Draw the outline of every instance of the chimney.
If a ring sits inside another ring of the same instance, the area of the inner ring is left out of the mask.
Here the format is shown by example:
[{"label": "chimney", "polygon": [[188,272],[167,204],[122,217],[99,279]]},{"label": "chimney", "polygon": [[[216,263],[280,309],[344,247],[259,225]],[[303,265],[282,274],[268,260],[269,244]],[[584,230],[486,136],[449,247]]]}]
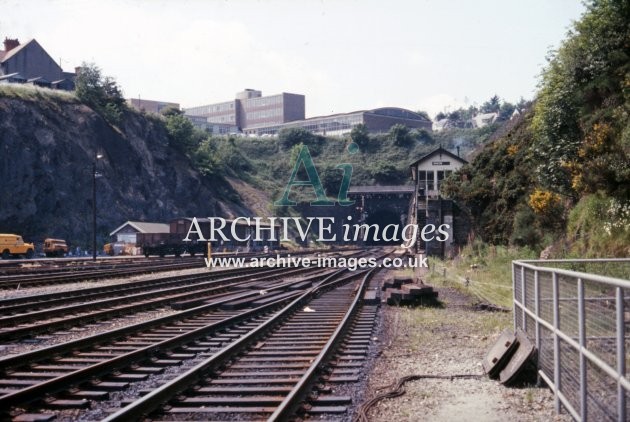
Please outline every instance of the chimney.
[{"label": "chimney", "polygon": [[7,52],[19,46],[20,44],[18,39],[11,39],[7,37],[5,37],[4,44],[4,48],[5,52]]},{"label": "chimney", "polygon": [[457,156],[460,157],[460,146],[458,146],[456,147],[457,151]]},{"label": "chimney", "polygon": [[77,66],[76,68],[75,66],[75,75],[77,75],[77,77],[80,73],[82,68],[81,66]]}]

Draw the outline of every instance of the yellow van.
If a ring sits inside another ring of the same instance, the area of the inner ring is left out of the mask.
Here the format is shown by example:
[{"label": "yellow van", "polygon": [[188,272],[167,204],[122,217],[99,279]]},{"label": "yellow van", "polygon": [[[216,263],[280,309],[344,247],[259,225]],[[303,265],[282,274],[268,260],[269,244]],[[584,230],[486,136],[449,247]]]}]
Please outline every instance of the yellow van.
[{"label": "yellow van", "polygon": [[29,259],[33,257],[34,253],[34,245],[31,243],[25,243],[21,236],[13,234],[0,234],[0,254],[3,259],[8,259],[13,256],[14,257],[22,255]]}]

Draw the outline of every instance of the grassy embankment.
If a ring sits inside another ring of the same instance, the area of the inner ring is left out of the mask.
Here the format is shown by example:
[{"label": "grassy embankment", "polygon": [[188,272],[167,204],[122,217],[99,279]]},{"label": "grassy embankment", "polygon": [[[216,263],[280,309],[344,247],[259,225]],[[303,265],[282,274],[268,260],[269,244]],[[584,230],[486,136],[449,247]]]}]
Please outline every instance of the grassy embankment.
[{"label": "grassy embankment", "polygon": [[27,101],[45,101],[56,100],[67,103],[78,103],[79,101],[74,93],[61,90],[55,90],[31,85],[17,84],[0,84],[0,97],[13,98],[21,99]]},{"label": "grassy embankment", "polygon": [[[442,260],[435,258],[430,258],[430,271],[426,278],[428,283],[440,287],[453,287],[477,298],[481,301],[508,308],[512,308],[512,296],[511,261],[519,259],[532,259],[537,257],[534,251],[524,248],[480,245],[466,246],[455,260]],[[466,287],[466,277],[470,281]]]}]

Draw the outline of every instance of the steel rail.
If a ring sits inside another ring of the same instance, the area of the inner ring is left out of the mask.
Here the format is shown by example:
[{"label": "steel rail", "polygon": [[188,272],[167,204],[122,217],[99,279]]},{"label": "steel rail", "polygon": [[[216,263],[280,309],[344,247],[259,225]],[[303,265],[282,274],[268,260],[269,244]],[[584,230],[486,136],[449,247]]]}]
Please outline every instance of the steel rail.
[{"label": "steel rail", "polygon": [[10,314],[23,311],[36,310],[59,305],[65,305],[76,302],[84,303],[89,300],[94,301],[107,298],[114,298],[139,293],[149,293],[153,291],[165,291],[169,288],[185,287],[200,282],[220,282],[233,277],[235,281],[255,274],[259,276],[266,276],[278,272],[278,269],[266,268],[244,268],[231,271],[210,272],[188,275],[182,275],[148,279],[143,281],[67,291],[55,293],[47,293],[0,300],[0,319],[3,314]]},{"label": "steel rail", "polygon": [[[41,275],[22,275],[0,276],[0,289],[53,284],[60,284],[81,281],[126,276],[149,273],[159,271],[179,270],[189,268],[193,268],[205,262],[201,259],[197,258],[191,258],[189,262],[182,262],[165,264],[159,261],[152,265],[144,265],[139,268],[119,269],[113,268],[93,271],[73,270],[69,271],[65,274]],[[272,254],[272,253],[263,254],[259,253],[245,253],[221,255],[226,258],[233,256],[235,257],[248,258],[267,256],[305,255],[322,252],[329,253],[331,252],[316,249]]]},{"label": "steel rail", "polygon": [[233,356],[248,347],[266,334],[272,329],[280,324],[302,305],[317,294],[334,285],[358,276],[363,272],[337,278],[347,270],[343,269],[332,274],[317,285],[295,299],[272,317],[255,329],[181,375],[104,419],[105,422],[124,422],[132,420],[138,420],[156,409],[176,395],[203,379],[206,375],[233,358]]},{"label": "steel rail", "polygon": [[[256,308],[244,311],[236,315],[228,317],[218,322],[179,335],[174,337],[112,358],[45,381],[12,393],[0,397],[0,410],[24,404],[50,394],[68,389],[73,386],[90,380],[143,361],[149,359],[159,353],[164,353],[168,350],[185,344],[253,317],[261,315],[265,312],[285,302],[291,298],[284,298]],[[224,301],[233,300],[229,298]],[[294,294],[299,295],[300,291]]]},{"label": "steel rail", "polygon": [[[102,319],[113,315],[128,314],[132,312],[153,308],[178,301],[193,298],[198,298],[201,293],[209,300],[213,297],[237,286],[241,283],[251,279],[250,273],[243,275],[183,286],[164,289],[149,292],[73,305],[0,318],[0,324],[16,326],[16,327],[0,331],[0,340],[12,339],[21,337],[30,336],[38,332],[49,331],[59,327],[64,327],[82,322]],[[263,280],[280,276],[286,276],[287,272],[280,269],[255,280]],[[45,321],[40,320],[44,318],[50,318],[70,314],[67,318]],[[39,320],[38,324],[18,327],[16,325]],[[308,269],[299,269],[294,272],[301,272],[308,271]],[[88,312],[77,315],[72,312]]]},{"label": "steel rail", "polygon": [[[66,390],[71,386],[151,358],[157,354],[171,350],[218,331],[263,314],[301,294],[300,290],[296,292],[255,308],[243,311],[236,315],[228,316],[222,320],[172,337],[112,358],[45,381],[0,397],[0,408],[7,409],[39,398],[44,395]],[[8,358],[0,359],[0,371],[10,374],[10,368],[24,367],[48,360],[53,356],[59,356],[87,348],[92,348],[117,340],[122,340],[140,332],[205,314],[223,304],[239,299],[259,296],[259,292],[245,292],[231,295],[221,300],[176,314],[118,329],[111,332],[99,334]],[[268,293],[283,290],[285,285],[269,289]],[[295,283],[302,282],[296,279]]]},{"label": "steel rail", "polygon": [[374,274],[376,269],[371,269],[363,278],[353,301],[344,317],[330,338],[293,389],[287,395],[267,421],[277,421],[288,420],[290,416],[294,414],[303,399],[308,393],[316,382],[316,378],[319,374],[320,367],[325,362],[334,354],[339,344],[343,339],[356,313],[359,309],[362,296],[371,278]]}]

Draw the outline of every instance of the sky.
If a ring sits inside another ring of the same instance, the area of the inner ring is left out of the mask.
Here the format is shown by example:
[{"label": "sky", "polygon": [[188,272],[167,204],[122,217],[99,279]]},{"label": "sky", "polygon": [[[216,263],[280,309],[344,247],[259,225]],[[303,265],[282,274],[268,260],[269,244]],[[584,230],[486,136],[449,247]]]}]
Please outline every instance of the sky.
[{"label": "sky", "polygon": [[261,90],[264,96],[287,92],[306,95],[306,117],[389,106],[428,111],[431,116],[463,106],[479,105],[495,94],[510,102],[533,98],[549,52],[558,47],[573,23],[586,10],[579,0],[265,0],[0,0],[0,37],[18,38],[22,43],[34,37],[67,72],[84,62],[92,62],[119,82],[126,97],[176,102],[188,107],[231,100],[245,88]]}]

